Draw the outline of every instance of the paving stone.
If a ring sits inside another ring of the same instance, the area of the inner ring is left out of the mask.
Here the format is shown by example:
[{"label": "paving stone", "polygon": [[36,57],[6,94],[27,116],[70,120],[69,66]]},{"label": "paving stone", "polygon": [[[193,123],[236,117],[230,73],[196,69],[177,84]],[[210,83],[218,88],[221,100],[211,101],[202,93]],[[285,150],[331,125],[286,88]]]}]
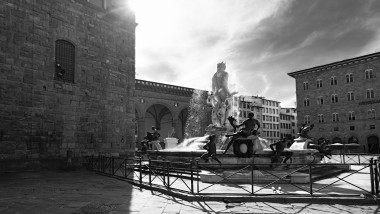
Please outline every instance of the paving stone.
[{"label": "paving stone", "polygon": [[[194,202],[190,202],[154,192],[132,188],[128,183],[84,171],[83,174],[77,173],[68,177],[60,173],[51,172],[47,173],[40,172],[33,175],[28,178],[27,173],[19,181],[17,177],[12,180],[5,181],[1,177],[0,200],[0,213],[19,213],[23,214],[38,213],[59,213],[57,214],[78,213],[82,214],[85,211],[109,213],[147,213],[151,214],[160,213],[189,213],[193,214],[200,213],[334,213],[338,214],[349,213],[376,213],[378,210],[378,206],[372,205],[355,205],[321,204],[295,203],[290,204],[267,202],[248,202],[240,204],[227,204],[236,206],[226,207],[225,203],[218,201]],[[90,205],[95,209],[90,209]],[[108,189],[105,187],[113,187]]]},{"label": "paving stone", "polygon": [[154,214],[152,213],[156,214],[163,213],[164,209],[165,208],[153,208],[153,209],[150,207],[146,207],[142,208],[139,212],[139,214]]},{"label": "paving stone", "polygon": [[167,204],[164,210],[164,212],[172,212],[179,213],[179,212],[181,209],[181,205],[179,204]]}]

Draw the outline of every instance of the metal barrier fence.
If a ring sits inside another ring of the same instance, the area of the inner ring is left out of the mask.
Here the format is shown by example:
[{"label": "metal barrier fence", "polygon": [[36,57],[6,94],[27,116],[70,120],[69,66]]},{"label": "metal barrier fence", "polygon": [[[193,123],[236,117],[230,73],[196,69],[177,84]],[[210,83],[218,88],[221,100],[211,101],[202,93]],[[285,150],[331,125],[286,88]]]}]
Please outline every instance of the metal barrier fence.
[{"label": "metal barrier fence", "polygon": [[373,154],[363,153],[339,153],[341,154],[333,155],[330,158],[324,157],[323,161],[324,163],[328,162],[332,162],[344,164],[357,164],[361,165],[364,164],[369,164],[371,159],[371,158],[376,160],[377,156]]},{"label": "metal barrier fence", "polygon": [[[101,156],[91,156],[87,158],[88,167],[92,170],[104,174],[126,179],[131,182],[144,186],[150,186],[195,195],[238,195],[242,196],[247,195],[251,196],[285,194],[283,195],[331,196],[338,197],[343,196],[345,197],[363,195],[370,195],[374,196],[379,194],[380,170],[380,161],[379,157],[369,159],[368,163],[354,163],[348,164],[353,168],[349,171],[342,174],[338,173],[329,178],[321,179],[316,179],[315,171],[324,167],[347,167],[347,164],[337,163],[303,164],[291,164],[291,169],[285,171],[281,173],[271,170],[265,168],[268,164],[233,164],[237,168],[233,170],[228,170],[229,174],[224,174],[215,168],[215,164],[207,164],[196,161],[191,161],[187,163],[181,162],[174,162],[162,160],[147,160],[140,158],[121,158]],[[291,182],[291,177],[300,173],[307,174],[308,182],[297,183]],[[204,176],[204,172],[213,177],[213,181],[205,182],[201,182],[201,176]],[[361,184],[357,184],[353,181],[348,179],[354,174],[361,177]],[[235,178],[241,176],[243,172],[247,182],[237,182]],[[280,185],[277,190],[274,185]],[[223,164],[224,168],[229,164]],[[282,166],[278,164],[277,167]],[[365,182],[368,181],[369,185]]]}]

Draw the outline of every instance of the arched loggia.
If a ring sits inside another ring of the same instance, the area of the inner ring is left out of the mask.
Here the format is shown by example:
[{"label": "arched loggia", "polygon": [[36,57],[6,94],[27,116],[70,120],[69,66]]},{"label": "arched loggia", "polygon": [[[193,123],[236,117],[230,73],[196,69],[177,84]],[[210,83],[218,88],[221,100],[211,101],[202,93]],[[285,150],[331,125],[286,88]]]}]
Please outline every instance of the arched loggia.
[{"label": "arched loggia", "polygon": [[151,106],[146,110],[145,119],[145,132],[152,132],[151,127],[154,126],[156,127],[161,135],[161,140],[167,137],[168,134],[173,124],[173,117],[171,111],[165,106],[161,104],[155,104]]}]

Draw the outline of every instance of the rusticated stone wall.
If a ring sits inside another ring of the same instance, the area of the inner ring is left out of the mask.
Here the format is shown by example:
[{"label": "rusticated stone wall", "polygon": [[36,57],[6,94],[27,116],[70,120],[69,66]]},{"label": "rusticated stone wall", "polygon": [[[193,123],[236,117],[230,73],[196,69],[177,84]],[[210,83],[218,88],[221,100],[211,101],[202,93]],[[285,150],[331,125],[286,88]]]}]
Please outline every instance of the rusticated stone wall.
[{"label": "rusticated stone wall", "polygon": [[[73,151],[74,158],[89,154],[108,153],[128,154],[134,152],[134,101],[133,97],[135,81],[135,15],[122,5],[117,5],[117,1],[112,1],[105,9],[84,0],[3,0],[0,4],[0,120],[0,160],[19,159],[35,159],[54,158],[66,156],[67,149]],[[55,40],[67,40],[75,46],[75,70],[73,83],[63,81],[55,76]]]}]

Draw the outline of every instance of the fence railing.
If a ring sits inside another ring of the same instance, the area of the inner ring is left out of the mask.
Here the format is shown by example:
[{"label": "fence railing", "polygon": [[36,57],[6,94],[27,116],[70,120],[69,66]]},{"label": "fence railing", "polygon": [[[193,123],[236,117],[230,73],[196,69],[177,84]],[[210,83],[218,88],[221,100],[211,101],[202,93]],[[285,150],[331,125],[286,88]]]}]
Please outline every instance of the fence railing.
[{"label": "fence railing", "polygon": [[[231,164],[232,169],[223,172],[219,170],[216,164],[200,163],[197,161],[191,161],[187,163],[162,160],[154,160],[138,158],[126,158],[99,156],[91,156],[87,158],[88,167],[92,170],[104,174],[126,179],[131,182],[144,186],[149,186],[196,195],[271,195],[276,194],[295,195],[347,197],[361,195],[370,195],[374,196],[379,194],[380,170],[380,159],[371,157],[368,161],[363,161],[347,164],[347,158],[345,163],[328,163],[290,164],[290,169],[277,171],[267,168],[268,164]],[[341,173],[333,173],[323,179],[318,178],[316,171],[321,170],[330,170],[335,167],[337,169],[342,168],[346,168],[350,166],[351,170]],[[302,175],[306,182],[292,182],[292,177]],[[201,176],[207,176],[213,178],[206,182]],[[352,178],[353,175],[359,176],[360,180]],[[279,164],[274,164],[275,168],[284,166]],[[228,164],[223,164],[223,167],[229,167]]]},{"label": "fence railing", "polygon": [[373,154],[363,153],[339,153],[341,154],[332,155],[329,159],[328,157],[324,157],[323,161],[324,163],[328,162],[332,162],[344,164],[360,164],[358,165],[365,164],[369,164],[371,159],[375,159],[378,157]]}]

